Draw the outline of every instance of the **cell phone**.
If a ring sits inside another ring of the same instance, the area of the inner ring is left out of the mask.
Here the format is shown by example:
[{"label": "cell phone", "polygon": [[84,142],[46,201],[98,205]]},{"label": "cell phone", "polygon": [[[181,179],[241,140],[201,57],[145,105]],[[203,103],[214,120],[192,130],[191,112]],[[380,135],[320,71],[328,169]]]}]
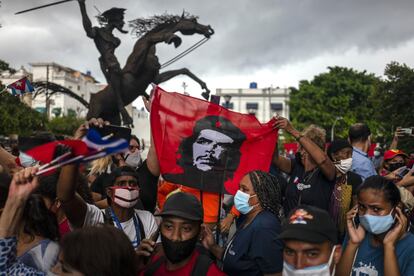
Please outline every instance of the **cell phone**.
[{"label": "cell phone", "polygon": [[403,167],[402,167],[397,175],[401,178],[402,178],[411,170],[409,169],[405,166]]},{"label": "cell phone", "polygon": [[131,130],[130,128],[113,125],[104,125],[102,128],[91,126],[93,128],[98,131],[98,132],[101,136],[102,137],[108,137],[108,136],[112,138],[121,138],[125,139],[129,143],[131,135]]},{"label": "cell phone", "polygon": [[403,134],[410,135],[414,134],[413,133],[413,128],[400,128],[399,131],[400,132]]},{"label": "cell phone", "polygon": [[360,223],[359,216],[360,215],[356,214],[353,219],[352,222],[353,222],[353,226],[356,230],[358,228]]}]

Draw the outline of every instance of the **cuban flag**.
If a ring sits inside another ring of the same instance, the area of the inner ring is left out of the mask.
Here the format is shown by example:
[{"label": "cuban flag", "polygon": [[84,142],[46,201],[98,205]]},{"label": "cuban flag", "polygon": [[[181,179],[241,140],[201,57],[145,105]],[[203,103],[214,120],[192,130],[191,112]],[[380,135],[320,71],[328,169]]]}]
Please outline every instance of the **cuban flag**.
[{"label": "cuban flag", "polygon": [[30,93],[34,91],[34,89],[27,77],[25,77],[13,83],[8,85],[7,88],[9,88],[12,92],[13,95],[22,95],[26,93]]},{"label": "cuban flag", "polygon": [[24,152],[27,156],[28,155],[41,164],[37,175],[48,174],[53,173],[58,168],[68,164],[88,162],[105,156],[128,151],[129,141],[122,138],[113,137],[110,135],[106,137],[102,137],[97,130],[91,128],[88,131],[86,136],[81,140],[71,140],[53,141],[45,144],[39,145]]},{"label": "cuban flag", "polygon": [[108,155],[114,154],[127,151],[129,146],[129,141],[122,138],[116,138],[109,135],[106,137],[102,137],[98,131],[94,128],[90,128],[87,133],[87,135],[83,138],[83,142],[85,143],[88,148],[89,152],[88,156],[85,156],[83,159],[84,162],[92,161],[92,160],[104,157]]}]

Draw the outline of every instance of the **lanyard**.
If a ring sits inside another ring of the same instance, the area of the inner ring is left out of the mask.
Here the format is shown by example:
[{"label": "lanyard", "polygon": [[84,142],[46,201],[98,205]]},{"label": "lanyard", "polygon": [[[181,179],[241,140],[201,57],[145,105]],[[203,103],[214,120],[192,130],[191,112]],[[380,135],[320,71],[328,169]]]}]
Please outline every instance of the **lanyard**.
[{"label": "lanyard", "polygon": [[[136,248],[138,247],[140,240],[141,242],[141,237],[139,225],[139,222],[136,216],[137,216],[134,210],[133,221],[136,233],[136,237],[132,242],[133,247]],[[121,230],[124,231],[124,230],[119,220],[113,211],[112,207],[111,209],[110,207],[110,212],[112,219],[115,223],[116,227]]]}]

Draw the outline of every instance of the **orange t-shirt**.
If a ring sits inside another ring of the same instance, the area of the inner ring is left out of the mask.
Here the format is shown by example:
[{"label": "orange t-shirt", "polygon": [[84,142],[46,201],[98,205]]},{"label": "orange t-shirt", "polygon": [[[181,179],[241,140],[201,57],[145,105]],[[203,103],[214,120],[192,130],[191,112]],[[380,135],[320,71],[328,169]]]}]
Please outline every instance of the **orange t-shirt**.
[{"label": "orange t-shirt", "polygon": [[169,195],[174,192],[178,190],[184,192],[192,194],[198,198],[202,203],[203,208],[204,212],[204,223],[214,223],[218,222],[219,208],[219,193],[204,192],[197,189],[171,183],[162,179],[159,184],[158,193],[158,205],[161,211],[164,204]]}]

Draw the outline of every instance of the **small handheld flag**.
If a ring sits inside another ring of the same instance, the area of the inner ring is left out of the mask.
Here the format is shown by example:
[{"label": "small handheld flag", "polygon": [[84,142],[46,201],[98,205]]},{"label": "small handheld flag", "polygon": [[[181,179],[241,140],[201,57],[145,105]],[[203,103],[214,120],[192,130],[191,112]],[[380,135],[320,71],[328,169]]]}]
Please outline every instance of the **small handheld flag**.
[{"label": "small handheld flag", "polygon": [[17,80],[17,81],[10,84],[6,87],[12,91],[12,95],[22,95],[26,93],[29,93],[34,91],[34,89],[27,77],[24,77],[24,78]]}]

